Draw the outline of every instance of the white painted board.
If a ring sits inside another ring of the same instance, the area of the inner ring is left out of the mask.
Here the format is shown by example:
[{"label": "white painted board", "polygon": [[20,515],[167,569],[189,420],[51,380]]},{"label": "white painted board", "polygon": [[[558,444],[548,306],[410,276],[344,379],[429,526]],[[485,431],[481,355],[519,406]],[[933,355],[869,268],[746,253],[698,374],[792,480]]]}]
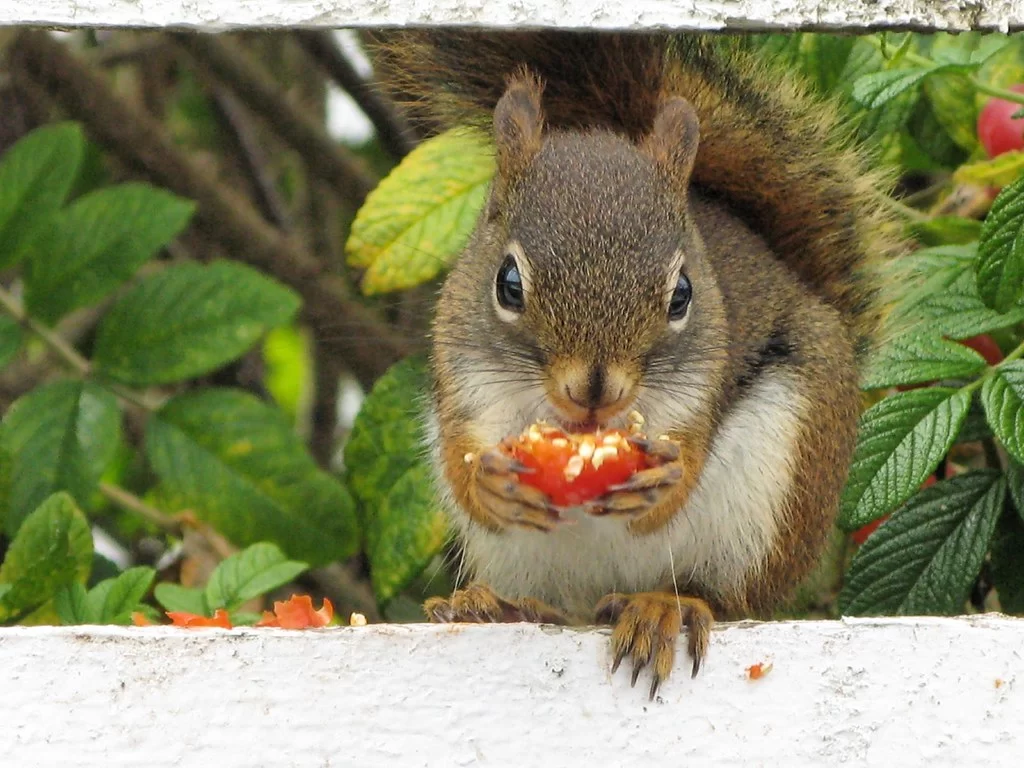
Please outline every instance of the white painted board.
[{"label": "white painted board", "polygon": [[975,28],[1007,30],[1024,26],[1024,4],[1017,0],[996,0],[952,2],[948,0],[759,0],[417,0],[0,0],[0,25],[47,24],[78,26],[233,28],[238,27],[358,27],[422,25],[460,25],[506,27],[545,27],[619,29],[695,29],[836,28],[905,27],[956,30]]},{"label": "white painted board", "polygon": [[[351,766],[637,766],[901,766],[1018,766],[1024,750],[1024,620],[988,615],[961,619],[893,619],[732,624],[716,627],[706,667],[695,680],[678,673],[650,703],[644,682],[630,689],[628,670],[608,674],[607,632],[518,625],[482,626],[385,625],[308,631],[145,628],[13,628],[0,630],[0,766],[154,767]],[[770,673],[751,682],[746,669],[754,663],[773,663]]]}]

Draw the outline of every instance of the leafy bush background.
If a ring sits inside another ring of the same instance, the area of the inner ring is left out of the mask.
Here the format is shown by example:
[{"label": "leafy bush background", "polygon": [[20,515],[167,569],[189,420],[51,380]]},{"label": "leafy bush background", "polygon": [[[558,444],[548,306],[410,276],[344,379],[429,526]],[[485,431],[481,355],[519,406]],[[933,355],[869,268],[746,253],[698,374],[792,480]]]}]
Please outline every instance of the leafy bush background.
[{"label": "leafy bush background", "polygon": [[[467,238],[494,168],[486,137],[457,130],[434,136],[409,123],[328,35],[305,32],[211,37],[168,33],[77,32],[60,38],[24,30],[0,42],[0,580],[0,623],[127,623],[133,611],[229,609],[236,624],[252,622],[269,598],[299,591],[331,598],[342,616],[357,610],[374,619],[419,620],[419,602],[452,586],[445,520],[434,502],[420,443],[426,322],[436,284]],[[866,413],[832,548],[782,616],[857,613],[953,613],[990,608],[1024,609],[1024,152],[987,159],[976,138],[976,115],[986,99],[1024,80],[1024,38],[1011,35],[874,35],[861,38],[799,33],[721,40],[780,59],[844,105],[861,138],[902,171],[892,208],[919,249],[889,265],[900,290],[889,341],[864,374]],[[339,89],[349,92],[373,124],[373,136],[359,145],[339,139],[328,130],[327,95]],[[982,334],[999,350],[991,361],[971,348]],[[847,533],[885,519],[861,547]]]}]

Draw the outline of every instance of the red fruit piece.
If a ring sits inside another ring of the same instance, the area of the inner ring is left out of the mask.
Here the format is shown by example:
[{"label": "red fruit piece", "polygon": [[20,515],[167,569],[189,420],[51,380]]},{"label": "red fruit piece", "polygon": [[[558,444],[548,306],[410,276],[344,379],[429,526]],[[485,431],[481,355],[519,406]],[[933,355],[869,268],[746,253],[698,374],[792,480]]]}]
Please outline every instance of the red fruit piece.
[{"label": "red fruit piece", "polygon": [[[1024,148],[1024,119],[1012,119],[1013,114],[1024,107],[1024,105],[1002,99],[994,98],[987,102],[979,114],[977,122],[978,137],[990,159],[1011,150],[1018,150]],[[1024,84],[1013,85],[1009,90],[1024,94]]]},{"label": "red fruit piece", "polygon": [[649,466],[647,457],[641,449],[629,442],[629,432],[613,429],[581,434],[571,434],[547,425],[535,424],[522,433],[519,437],[505,442],[506,450],[531,471],[519,474],[520,482],[545,492],[556,506],[574,506],[597,498],[605,494],[611,486],[625,482],[636,472]]}]

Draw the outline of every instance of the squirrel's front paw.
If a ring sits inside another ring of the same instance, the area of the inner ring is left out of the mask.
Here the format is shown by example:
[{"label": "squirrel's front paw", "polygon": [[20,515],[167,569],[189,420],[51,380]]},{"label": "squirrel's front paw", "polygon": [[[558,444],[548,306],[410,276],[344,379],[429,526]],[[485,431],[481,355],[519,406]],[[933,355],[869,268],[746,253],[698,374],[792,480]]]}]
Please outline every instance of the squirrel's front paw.
[{"label": "squirrel's front paw", "polygon": [[614,658],[612,669],[613,674],[627,654],[631,655],[633,664],[632,683],[634,687],[642,669],[650,663],[653,677],[649,697],[653,699],[660,685],[671,673],[674,661],[676,641],[683,625],[687,627],[689,638],[689,653],[693,661],[691,675],[696,676],[707,650],[713,618],[712,610],[703,599],[667,593],[654,592],[633,594],[610,593],[597,604],[597,623],[614,624],[612,647]]},{"label": "squirrel's front paw", "polygon": [[475,475],[476,499],[486,518],[498,529],[512,526],[544,531],[550,531],[563,521],[558,510],[544,492],[521,482],[517,473],[527,473],[529,469],[496,447],[479,454],[479,467]]},{"label": "squirrel's front paw", "polygon": [[429,620],[434,623],[507,623],[518,622],[566,624],[567,620],[561,612],[554,608],[534,599],[526,598],[516,601],[504,600],[485,584],[472,584],[464,589],[455,591],[450,598],[431,597],[424,604],[423,608]]},{"label": "squirrel's front paw", "polygon": [[593,516],[616,515],[641,516],[668,501],[679,489],[685,469],[680,460],[681,449],[678,443],[668,440],[653,440],[631,436],[630,442],[643,450],[649,459],[660,463],[652,467],[635,473],[627,481],[609,488],[608,492],[599,498],[585,505],[586,511]]}]

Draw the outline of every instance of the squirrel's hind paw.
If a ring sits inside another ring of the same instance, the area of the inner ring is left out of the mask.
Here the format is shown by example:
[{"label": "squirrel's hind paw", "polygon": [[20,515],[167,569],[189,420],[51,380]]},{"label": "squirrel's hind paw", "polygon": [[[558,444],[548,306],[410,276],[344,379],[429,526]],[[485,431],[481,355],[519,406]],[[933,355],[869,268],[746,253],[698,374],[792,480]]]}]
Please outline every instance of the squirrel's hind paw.
[{"label": "squirrel's hind paw", "polygon": [[660,685],[671,673],[674,662],[676,641],[683,626],[687,627],[689,638],[689,653],[693,661],[692,676],[697,676],[707,650],[713,618],[712,610],[703,599],[666,593],[654,592],[633,594],[611,593],[598,602],[596,610],[598,623],[615,625],[611,641],[614,659],[612,669],[613,674],[627,655],[631,655],[633,664],[632,681],[634,686],[643,668],[651,664],[653,677],[649,697],[653,699]]},{"label": "squirrel's hind paw", "polygon": [[567,625],[568,621],[560,611],[542,602],[529,598],[512,601],[501,598],[489,587],[483,584],[471,584],[464,589],[455,591],[450,598],[431,597],[424,604],[423,609],[431,623],[510,623],[521,622]]}]

